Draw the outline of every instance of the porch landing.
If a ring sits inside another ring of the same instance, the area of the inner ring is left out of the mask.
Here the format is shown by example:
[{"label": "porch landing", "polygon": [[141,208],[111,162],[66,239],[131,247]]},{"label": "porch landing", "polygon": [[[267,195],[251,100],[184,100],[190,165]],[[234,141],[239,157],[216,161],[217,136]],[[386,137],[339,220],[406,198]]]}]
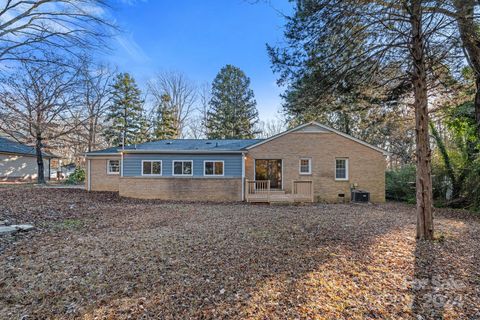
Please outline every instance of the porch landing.
[{"label": "porch landing", "polygon": [[256,180],[252,181],[246,180],[246,185],[245,200],[248,202],[262,202],[266,203],[279,202],[313,202],[313,181],[297,180],[292,181],[292,192],[288,193],[284,190],[270,189],[270,181],[266,180]]}]

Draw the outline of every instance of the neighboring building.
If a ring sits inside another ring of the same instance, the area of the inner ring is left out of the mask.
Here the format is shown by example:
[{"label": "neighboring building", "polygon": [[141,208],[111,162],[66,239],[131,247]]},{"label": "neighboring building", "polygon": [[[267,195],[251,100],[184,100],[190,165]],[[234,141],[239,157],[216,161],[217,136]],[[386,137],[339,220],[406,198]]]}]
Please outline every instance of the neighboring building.
[{"label": "neighboring building", "polygon": [[[32,180],[37,178],[38,170],[35,148],[0,136],[0,181],[21,180]],[[43,154],[44,162],[44,170],[45,178],[49,180],[51,169],[51,160],[55,158],[52,154],[44,152]]]},{"label": "neighboring building", "polygon": [[349,200],[351,187],[355,187],[370,192],[372,202],[385,202],[385,173],[387,152],[350,136],[315,122],[310,122],[266,139],[234,140],[208,140],[194,139],[165,140],[118,148],[113,148],[87,153],[87,177],[86,188],[90,191],[118,191],[121,196],[150,199],[230,201],[260,201],[291,200],[298,199],[329,202],[335,202],[341,199]]}]

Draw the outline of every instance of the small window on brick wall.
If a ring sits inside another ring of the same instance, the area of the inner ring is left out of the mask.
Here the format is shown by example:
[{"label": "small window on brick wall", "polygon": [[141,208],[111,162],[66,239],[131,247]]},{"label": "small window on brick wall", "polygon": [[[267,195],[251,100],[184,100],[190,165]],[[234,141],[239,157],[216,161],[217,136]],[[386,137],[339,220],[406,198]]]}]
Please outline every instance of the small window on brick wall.
[{"label": "small window on brick wall", "polygon": [[348,180],[348,159],[344,158],[338,158],[336,159],[335,174],[335,179],[338,180]]},{"label": "small window on brick wall", "polygon": [[120,170],[120,161],[118,160],[107,160],[107,173],[110,174],[119,174]]},{"label": "small window on brick wall", "polygon": [[299,164],[299,173],[302,174],[311,174],[311,159],[309,158],[301,158]]}]

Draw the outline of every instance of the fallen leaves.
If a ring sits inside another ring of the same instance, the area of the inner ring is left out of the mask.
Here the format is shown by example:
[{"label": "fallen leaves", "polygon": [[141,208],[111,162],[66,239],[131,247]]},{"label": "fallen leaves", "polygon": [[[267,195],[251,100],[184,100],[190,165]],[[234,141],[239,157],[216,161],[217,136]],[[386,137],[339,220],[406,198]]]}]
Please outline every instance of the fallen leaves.
[{"label": "fallen leaves", "polygon": [[87,193],[81,190],[21,188],[1,188],[0,193],[0,220],[7,219],[13,223],[33,223],[38,228],[30,233],[0,238],[0,318],[19,318],[23,316],[34,318],[126,319],[139,318],[185,319],[190,318],[247,319],[435,319],[474,319],[480,317],[480,272],[478,254],[480,239],[480,222],[467,212],[440,210],[435,221],[438,234],[443,236],[441,241],[416,242],[414,208],[403,204],[358,205],[273,206],[240,204],[181,203],[123,199],[112,193]]}]

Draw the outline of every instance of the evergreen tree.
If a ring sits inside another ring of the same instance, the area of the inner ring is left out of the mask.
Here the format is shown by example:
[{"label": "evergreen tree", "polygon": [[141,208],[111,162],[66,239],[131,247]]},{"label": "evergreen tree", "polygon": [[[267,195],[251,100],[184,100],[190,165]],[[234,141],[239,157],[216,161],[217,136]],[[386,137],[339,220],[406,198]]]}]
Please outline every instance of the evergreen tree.
[{"label": "evergreen tree", "polygon": [[250,84],[250,80],[241,69],[231,65],[227,65],[220,70],[212,84],[212,97],[209,103],[210,110],[207,115],[207,136],[212,139],[225,138],[236,138],[240,139],[253,138],[257,132],[254,129],[258,121],[258,113],[253,91],[249,88]]},{"label": "evergreen tree", "polygon": [[154,135],[155,139],[163,140],[166,139],[173,139],[178,138],[179,132],[178,133],[177,118],[175,112],[173,108],[168,105],[171,100],[170,96],[167,94],[163,94],[161,98],[161,103],[157,106],[156,115],[156,124],[154,128]]},{"label": "evergreen tree", "polygon": [[111,124],[105,132],[105,136],[108,142],[112,145],[121,145],[125,142],[125,145],[145,142],[149,138],[145,136],[145,128],[146,120],[143,114],[143,101],[141,98],[141,92],[134,79],[127,73],[122,73],[117,75],[116,80],[112,87],[112,100],[106,120]]}]

